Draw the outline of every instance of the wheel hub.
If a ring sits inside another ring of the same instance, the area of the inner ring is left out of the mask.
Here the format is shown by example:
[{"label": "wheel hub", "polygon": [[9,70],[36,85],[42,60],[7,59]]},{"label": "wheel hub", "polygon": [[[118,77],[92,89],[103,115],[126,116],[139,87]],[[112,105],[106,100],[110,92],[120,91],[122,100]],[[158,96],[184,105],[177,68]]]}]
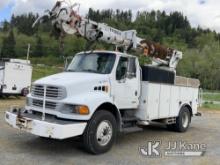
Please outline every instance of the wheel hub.
[{"label": "wheel hub", "polygon": [[110,141],[111,140],[113,131],[112,130],[112,126],[110,122],[106,120],[104,121],[102,121],[97,128],[97,134],[96,132],[97,141],[99,145],[103,146],[107,145]]}]

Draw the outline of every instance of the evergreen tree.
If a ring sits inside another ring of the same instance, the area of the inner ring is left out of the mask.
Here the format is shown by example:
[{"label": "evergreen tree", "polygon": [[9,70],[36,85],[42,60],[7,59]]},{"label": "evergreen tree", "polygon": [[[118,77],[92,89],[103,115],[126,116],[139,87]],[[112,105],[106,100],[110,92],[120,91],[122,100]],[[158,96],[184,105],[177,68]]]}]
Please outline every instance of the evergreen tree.
[{"label": "evergreen tree", "polygon": [[17,16],[15,18],[14,14],[11,19],[11,24],[17,28],[18,32],[24,34],[28,36],[32,36],[37,32],[38,28],[39,27],[33,28],[32,27],[32,26],[34,22],[38,16],[39,15],[35,15],[32,13],[28,13],[30,14],[25,14]]},{"label": "evergreen tree", "polygon": [[34,57],[42,57],[44,55],[43,46],[42,40],[40,36],[37,36],[36,46],[35,46],[33,54]]},{"label": "evergreen tree", "polygon": [[1,57],[6,58],[15,58],[16,56],[15,47],[16,43],[13,30],[10,30],[9,35],[5,38],[3,40],[1,53]]},{"label": "evergreen tree", "polygon": [[[133,29],[137,30],[137,35],[142,38],[163,44],[164,45],[184,52],[184,56],[178,66],[177,71],[178,75],[190,77],[199,78],[201,82],[202,87],[206,89],[220,89],[220,75],[219,77],[220,69],[220,34],[209,29],[204,29],[200,27],[195,28],[191,27],[188,19],[181,12],[173,12],[169,14],[164,11],[138,11],[135,17],[130,10],[111,10],[113,9],[97,10],[89,9],[88,17],[92,20],[104,23],[121,30],[128,30]],[[59,33],[52,32],[53,35],[48,35],[53,29],[50,21],[43,24],[39,24],[34,28],[30,28],[38,16],[34,14],[30,13],[29,14],[19,15],[12,15],[10,22],[4,20],[0,25],[0,56],[7,57],[17,57],[15,56],[23,57],[26,52],[26,46],[29,42],[33,47],[33,56],[38,57],[47,57],[50,64],[54,64],[52,59],[59,56],[60,54],[71,55],[84,50],[86,40],[78,38],[74,36],[67,35],[64,40],[65,46],[65,52],[59,52]],[[115,49],[111,45],[99,42],[96,47],[100,49],[112,50]],[[12,29],[14,29],[17,45],[15,42],[14,35]],[[146,62],[145,57],[140,60]],[[33,37],[38,34],[37,38]]]},{"label": "evergreen tree", "polygon": [[10,29],[10,23],[9,22],[5,20],[5,21],[2,22],[2,26],[1,31],[6,32],[8,32]]}]

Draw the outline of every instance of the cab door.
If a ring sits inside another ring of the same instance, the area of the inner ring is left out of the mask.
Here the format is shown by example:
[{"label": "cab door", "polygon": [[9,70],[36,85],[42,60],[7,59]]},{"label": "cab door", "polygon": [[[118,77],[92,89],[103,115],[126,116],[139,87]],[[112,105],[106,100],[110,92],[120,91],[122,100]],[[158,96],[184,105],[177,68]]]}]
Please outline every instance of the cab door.
[{"label": "cab door", "polygon": [[114,100],[115,104],[120,108],[118,109],[133,109],[137,108],[139,104],[140,88],[140,72],[139,70],[137,58],[133,57],[125,57],[121,56],[118,63],[115,75],[115,79],[113,87],[114,88],[113,90]]}]

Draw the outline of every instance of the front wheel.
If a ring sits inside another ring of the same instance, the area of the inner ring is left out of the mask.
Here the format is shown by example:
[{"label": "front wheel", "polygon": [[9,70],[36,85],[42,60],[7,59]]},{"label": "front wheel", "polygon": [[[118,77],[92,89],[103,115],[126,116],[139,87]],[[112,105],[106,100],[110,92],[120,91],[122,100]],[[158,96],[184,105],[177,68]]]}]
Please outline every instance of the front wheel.
[{"label": "front wheel", "polygon": [[108,112],[110,111],[101,110],[96,112],[92,118],[89,122],[83,136],[83,142],[86,150],[91,153],[94,154],[99,154],[104,153],[111,149],[111,148],[115,141],[117,132],[117,125],[116,120],[112,113]]}]

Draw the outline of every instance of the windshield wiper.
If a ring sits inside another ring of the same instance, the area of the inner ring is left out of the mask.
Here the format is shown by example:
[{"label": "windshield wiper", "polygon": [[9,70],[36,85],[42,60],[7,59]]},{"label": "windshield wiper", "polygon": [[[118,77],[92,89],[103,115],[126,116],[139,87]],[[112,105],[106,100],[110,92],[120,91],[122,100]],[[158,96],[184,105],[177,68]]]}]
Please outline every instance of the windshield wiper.
[{"label": "windshield wiper", "polygon": [[94,70],[89,69],[85,69],[83,70],[81,71],[83,72],[87,72],[98,73],[100,73]]},{"label": "windshield wiper", "polygon": [[68,72],[85,72],[96,73],[100,73],[97,71],[89,69],[79,70],[68,69],[68,70],[65,71]]},{"label": "windshield wiper", "polygon": [[75,72],[75,70],[68,69],[68,70],[65,71],[67,72]]}]

